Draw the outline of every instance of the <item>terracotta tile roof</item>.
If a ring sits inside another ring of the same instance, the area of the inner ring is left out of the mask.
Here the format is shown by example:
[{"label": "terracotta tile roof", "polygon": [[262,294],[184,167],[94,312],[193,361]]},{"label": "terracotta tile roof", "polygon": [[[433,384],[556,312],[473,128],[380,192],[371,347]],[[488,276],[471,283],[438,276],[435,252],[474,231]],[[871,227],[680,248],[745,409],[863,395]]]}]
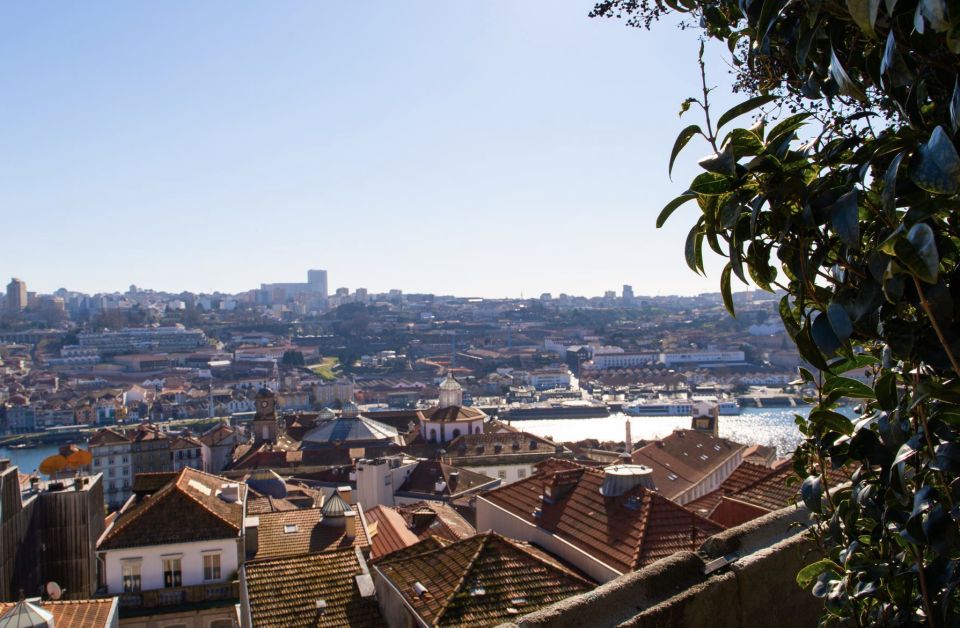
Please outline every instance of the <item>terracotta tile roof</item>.
[{"label": "terracotta tile roof", "polygon": [[99,446],[111,444],[129,444],[130,440],[127,436],[117,430],[110,428],[104,428],[96,432],[89,440],[88,445],[93,446]]},{"label": "terracotta tile roof", "polygon": [[[267,560],[249,561],[243,566],[243,576],[246,586],[252,623],[259,628],[277,628],[363,626],[385,626],[374,598],[361,598],[355,578],[364,572],[355,549],[349,548],[340,550]],[[318,616],[316,602],[322,599],[326,604],[323,614]]]},{"label": "terracotta tile roof", "polygon": [[[524,547],[492,532],[488,532],[415,556],[382,561],[376,567],[401,593],[417,614],[429,625],[458,626],[489,626],[498,624],[576,594],[592,590],[593,584],[565,569],[544,561]],[[428,591],[419,596],[414,589],[415,583],[420,583]]]},{"label": "terracotta tile roof", "polygon": [[106,550],[119,548],[190,542],[209,539],[238,537],[243,527],[243,504],[246,486],[239,483],[239,499],[232,503],[221,498],[220,492],[224,484],[234,483],[227,479],[190,468],[183,468],[174,480],[126,512],[122,512],[113,526],[106,534],[98,549]]},{"label": "terracotta tile roof", "polygon": [[258,493],[252,489],[248,489],[247,506],[247,515],[249,516],[266,514],[267,513],[297,510],[299,507],[288,500],[284,498],[278,498],[267,495],[263,495]]},{"label": "terracotta tile roof", "polygon": [[[57,628],[110,628],[114,617],[117,613],[117,598],[78,600],[44,601],[41,607],[52,614]],[[0,617],[17,603],[6,603],[0,602]]]},{"label": "terracotta tile roof", "polygon": [[548,454],[555,454],[557,444],[550,440],[530,433],[519,431],[510,432],[493,432],[461,435],[449,443],[447,450],[449,454],[464,456],[527,453],[534,452]]},{"label": "terracotta tile roof", "polygon": [[132,492],[141,497],[155,493],[174,480],[178,477],[178,472],[147,472],[135,474],[133,483]]},{"label": "terracotta tile roof", "polygon": [[[792,464],[788,462],[781,464],[763,477],[735,492],[731,493],[728,497],[772,511],[782,508],[795,503],[799,500],[799,491],[800,483],[788,485],[786,480],[795,474]],[[832,487],[850,480],[850,472],[842,470],[830,470],[827,474],[828,481]]]},{"label": "terracotta tile roof", "polygon": [[410,529],[420,540],[435,536],[451,541],[456,541],[476,535],[476,529],[453,507],[445,503],[430,501],[421,501],[396,508]]},{"label": "terracotta tile roof", "polygon": [[634,451],[632,455],[633,463],[647,466],[653,469],[653,479],[658,491],[667,497],[673,499],[711,474],[720,467],[731,457],[741,453],[745,450],[745,446],[709,433],[693,430],[675,430],[672,434],[661,440],[650,443]]},{"label": "terracotta tile roof", "polygon": [[717,489],[697,499],[685,504],[686,508],[708,518],[725,495],[731,495],[747,487],[775,471],[765,466],[744,461],[731,474]]},{"label": "terracotta tile roof", "polygon": [[[669,500],[657,492],[638,486],[617,497],[604,497],[600,492],[604,477],[604,470],[584,467],[568,461],[553,460],[543,466],[547,471],[486,493],[479,497],[568,542],[622,573],[637,569],[681,550],[694,550],[708,537],[724,529],[721,525],[700,516]],[[562,474],[566,492],[551,500],[543,500],[545,484]]]},{"label": "terracotta tile roof", "polygon": [[408,529],[406,520],[394,509],[383,505],[379,505],[365,512],[371,536],[371,559],[377,559],[390,553],[415,544],[419,541],[418,536]]},{"label": "terracotta tile roof", "polygon": [[[397,493],[415,494],[448,497],[472,490],[497,481],[496,478],[492,478],[482,474],[451,466],[436,460],[426,460],[420,462],[416,467],[407,477],[402,485],[397,489]],[[439,493],[436,489],[437,483],[442,481],[446,485]],[[457,473],[456,479],[452,479],[451,473]]]},{"label": "terracotta tile roof", "polygon": [[355,535],[353,539],[347,539],[345,526],[332,521],[323,519],[321,508],[305,508],[291,511],[272,512],[259,515],[258,540],[258,548],[254,559],[263,559],[354,547],[366,548],[371,545],[359,514],[355,516]]}]

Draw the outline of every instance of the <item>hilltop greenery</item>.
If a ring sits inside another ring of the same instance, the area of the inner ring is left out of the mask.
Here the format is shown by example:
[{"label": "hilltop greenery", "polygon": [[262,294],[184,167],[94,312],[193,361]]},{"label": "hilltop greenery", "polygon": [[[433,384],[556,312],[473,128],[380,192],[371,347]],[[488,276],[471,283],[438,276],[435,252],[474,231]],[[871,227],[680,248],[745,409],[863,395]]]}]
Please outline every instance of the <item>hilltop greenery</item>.
[{"label": "hilltop greenery", "polygon": [[[957,150],[960,121],[960,1],[944,0],[612,0],[597,4],[592,15],[624,18],[631,26],[650,27],[666,13],[682,13],[684,28],[701,28],[703,38],[725,43],[744,103],[724,113],[711,109],[704,69],[704,46],[699,50],[703,84],[681,107],[703,119],[683,129],[669,156],[669,169],[691,138],[700,137],[712,150],[686,192],[667,204],[656,222],[659,227],[680,206],[692,202],[700,209],[685,244],[687,265],[702,274],[704,246],[728,259],[719,279],[725,301],[732,314],[731,282],[735,279],[787,292],[779,306],[784,325],[812,370],[800,371],[819,391],[809,418],[796,420],[805,440],[794,456],[804,502],[818,514],[820,524],[814,532],[823,554],[798,575],[798,582],[824,601],[824,623],[851,625],[952,625],[960,622],[960,530],[960,379],[960,251],[960,157]],[[833,490],[822,470],[847,465],[856,468],[851,487]],[[862,419],[852,424],[834,409],[843,397],[862,402]],[[848,376],[850,371],[868,368],[870,385]]]}]

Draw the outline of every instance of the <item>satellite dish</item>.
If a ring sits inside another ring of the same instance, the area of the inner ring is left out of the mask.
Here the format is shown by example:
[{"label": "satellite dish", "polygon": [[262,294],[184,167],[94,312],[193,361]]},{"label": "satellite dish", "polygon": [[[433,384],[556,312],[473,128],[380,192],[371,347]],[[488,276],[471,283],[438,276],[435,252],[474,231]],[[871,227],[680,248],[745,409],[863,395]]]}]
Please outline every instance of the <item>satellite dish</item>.
[{"label": "satellite dish", "polygon": [[59,600],[62,595],[62,590],[58,583],[54,581],[49,581],[46,586],[46,591],[49,597],[53,600]]}]

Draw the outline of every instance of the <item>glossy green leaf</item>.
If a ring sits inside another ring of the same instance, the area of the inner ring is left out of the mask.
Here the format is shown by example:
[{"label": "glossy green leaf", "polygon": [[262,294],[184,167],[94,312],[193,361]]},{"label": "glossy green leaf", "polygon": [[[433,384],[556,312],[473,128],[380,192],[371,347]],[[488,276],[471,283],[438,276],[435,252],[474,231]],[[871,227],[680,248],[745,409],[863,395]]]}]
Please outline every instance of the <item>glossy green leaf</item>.
[{"label": "glossy green leaf", "polygon": [[729,312],[731,316],[735,316],[735,311],[732,294],[731,285],[731,279],[732,265],[728,262],[722,271],[720,284],[721,286],[721,292],[725,308]]},{"label": "glossy green leaf", "polygon": [[672,169],[678,155],[694,135],[699,134],[704,135],[699,125],[693,124],[684,128],[676,138],[670,157],[668,169],[668,175],[672,177]]},{"label": "glossy green leaf", "polygon": [[925,282],[933,284],[937,281],[939,266],[939,256],[933,231],[926,223],[917,223],[911,228],[906,237],[897,241],[894,248],[899,263],[913,274]]},{"label": "glossy green leaf", "polygon": [[903,58],[898,49],[894,36],[894,30],[889,30],[880,67],[881,74],[888,76],[892,87],[903,87],[911,84],[914,78],[912,73]]},{"label": "glossy green leaf", "polygon": [[853,333],[853,326],[849,316],[843,306],[837,303],[833,303],[828,306],[827,311],[827,316],[836,337],[842,342],[846,342]]},{"label": "glossy green leaf", "polygon": [[735,176],[736,172],[736,161],[732,144],[728,143],[724,147],[719,154],[714,154],[699,160],[698,165],[702,168],[710,172],[727,176]]},{"label": "glossy green leaf", "polygon": [[732,185],[730,178],[719,174],[706,172],[699,175],[693,180],[690,187],[690,191],[700,195],[709,196],[714,196],[723,194],[731,191]]},{"label": "glossy green leaf", "polygon": [[661,211],[656,221],[656,228],[662,228],[668,218],[675,210],[688,201],[697,197],[695,194],[685,193],[671,200]]},{"label": "glossy green leaf", "polygon": [[949,110],[951,121],[952,130],[956,133],[960,128],[960,76],[955,81],[953,92],[949,105]]},{"label": "glossy green leaf", "polygon": [[871,37],[875,37],[874,26],[877,18],[880,0],[846,0],[847,7],[853,19],[861,29]]},{"label": "glossy green leaf", "polygon": [[881,199],[884,212],[892,219],[895,215],[896,203],[896,182],[900,166],[905,153],[901,152],[892,160],[885,173],[884,182]]},{"label": "glossy green leaf", "polygon": [[892,372],[888,372],[878,378],[874,388],[878,403],[882,409],[891,412],[896,408],[898,403],[897,384],[896,374]]},{"label": "glossy green leaf", "polygon": [[866,101],[866,96],[862,88],[853,81],[837,57],[831,45],[830,54],[830,58],[829,73],[831,77],[837,84],[840,94],[853,98],[859,101]]},{"label": "glossy green leaf", "polygon": [[810,413],[809,418],[810,421],[828,430],[837,432],[846,435],[850,435],[853,431],[854,425],[849,418],[837,412],[825,410],[815,410]]},{"label": "glossy green leaf", "polygon": [[729,122],[739,116],[754,110],[777,99],[777,97],[772,95],[761,95],[749,99],[733,107],[719,117],[716,127],[717,131]]},{"label": "glossy green leaf", "polygon": [[801,498],[804,504],[812,511],[818,513],[822,512],[822,499],[823,491],[822,480],[819,475],[814,475],[806,478],[801,485],[800,492]]},{"label": "glossy green leaf", "polygon": [[841,392],[843,396],[853,398],[874,399],[876,395],[871,387],[855,379],[842,376],[833,376],[824,384],[824,392],[828,393],[833,392]]},{"label": "glossy green leaf", "polygon": [[848,246],[855,249],[859,248],[860,242],[859,223],[858,194],[856,188],[840,197],[831,208],[831,221],[834,229],[842,241]]},{"label": "glossy green leaf", "polygon": [[911,162],[910,173],[911,178],[917,186],[931,193],[938,194],[952,195],[960,192],[960,158],[950,138],[941,126],[934,129],[928,142],[920,147]]},{"label": "glossy green leaf", "polygon": [[944,32],[950,28],[950,21],[947,14],[947,5],[945,0],[920,0],[918,9],[923,17],[933,27],[936,32]]},{"label": "glossy green leaf", "polygon": [[830,324],[826,314],[820,313],[814,320],[811,326],[811,336],[817,347],[823,355],[828,357],[833,355],[841,346],[841,340],[837,337]]},{"label": "glossy green leaf", "polygon": [[808,589],[817,579],[820,575],[831,571],[838,574],[841,573],[841,567],[831,560],[823,559],[806,566],[797,573],[796,580],[798,585],[804,589]]}]

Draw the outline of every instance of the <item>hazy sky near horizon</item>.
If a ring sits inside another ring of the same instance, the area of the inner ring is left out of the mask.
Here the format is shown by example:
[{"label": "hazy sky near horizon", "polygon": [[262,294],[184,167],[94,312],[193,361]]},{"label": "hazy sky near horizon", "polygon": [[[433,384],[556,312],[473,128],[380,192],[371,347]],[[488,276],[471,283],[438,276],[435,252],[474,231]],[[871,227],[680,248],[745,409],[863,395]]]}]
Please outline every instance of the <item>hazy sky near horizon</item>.
[{"label": "hazy sky near horizon", "polygon": [[[677,116],[681,100],[699,90],[696,34],[662,23],[651,32],[628,28],[621,21],[589,19],[590,0],[486,0],[474,2],[246,2],[166,0],[161,2],[3,3],[0,7],[0,197],[5,235],[0,251],[0,282],[20,276],[32,291],[49,292],[61,287],[89,292],[124,290],[130,284],[154,289],[239,292],[266,282],[305,281],[307,268],[327,268],[331,291],[340,286],[491,297],[535,296],[543,292],[595,295],[629,282],[638,294],[686,294],[717,290],[720,264],[712,262],[707,280],[694,275],[683,263],[683,240],[696,215],[692,204],[677,212],[664,230],[653,227],[659,208],[685,188],[706,148],[690,145],[671,181],[667,178],[667,156],[679,129],[700,119]],[[728,94],[726,66],[718,54],[708,65],[719,109],[740,99]]]}]

